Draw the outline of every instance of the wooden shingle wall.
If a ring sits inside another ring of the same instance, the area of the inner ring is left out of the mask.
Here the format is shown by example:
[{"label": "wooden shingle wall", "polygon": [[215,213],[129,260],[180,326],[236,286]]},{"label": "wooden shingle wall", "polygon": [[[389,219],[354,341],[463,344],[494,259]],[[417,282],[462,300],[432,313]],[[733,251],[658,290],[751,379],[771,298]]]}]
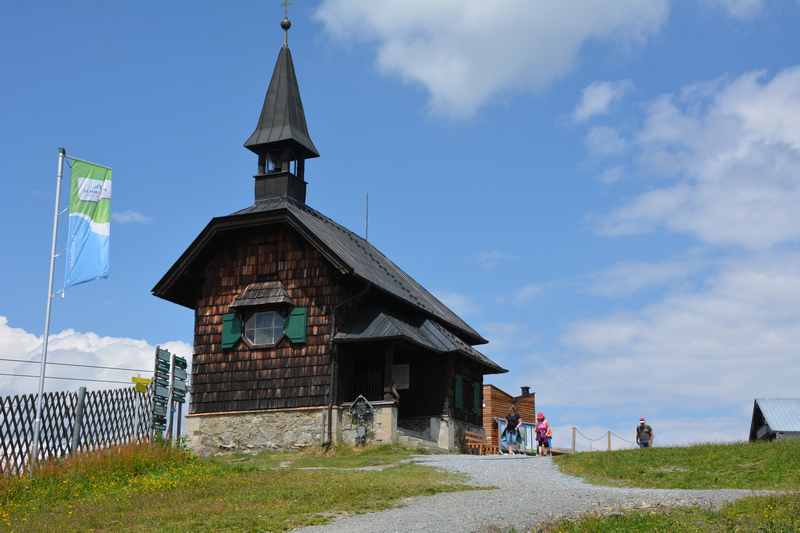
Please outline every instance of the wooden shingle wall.
[{"label": "wooden shingle wall", "polygon": [[[333,269],[316,249],[285,225],[270,225],[223,235],[207,262],[202,285],[196,307],[191,410],[192,414],[279,408],[289,408],[326,405],[330,380],[329,348],[331,311],[336,301],[337,288]],[[296,306],[306,307],[308,311],[307,343],[293,345],[284,337],[277,346],[266,348],[252,348],[242,339],[232,350],[222,351],[221,346],[222,316],[229,311],[229,306],[248,284],[263,281],[280,281]]]},{"label": "wooden shingle wall", "polygon": [[516,402],[519,414],[523,422],[535,423],[535,393],[514,397],[492,385],[483,385],[483,399],[484,403],[483,412],[483,426],[486,436],[487,442],[494,443],[498,442],[498,433],[495,418],[504,418],[510,413],[511,409],[512,403]]}]

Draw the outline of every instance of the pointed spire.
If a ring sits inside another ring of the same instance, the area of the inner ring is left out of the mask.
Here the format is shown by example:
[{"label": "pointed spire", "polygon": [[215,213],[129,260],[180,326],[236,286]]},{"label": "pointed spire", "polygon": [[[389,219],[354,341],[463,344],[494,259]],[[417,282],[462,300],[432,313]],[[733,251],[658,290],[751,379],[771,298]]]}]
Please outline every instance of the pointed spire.
[{"label": "pointed spire", "polygon": [[290,20],[286,16],[281,23],[285,36],[284,45],[280,50],[256,128],[243,145],[260,156],[267,154],[274,159],[285,161],[308,159],[320,156],[309,134],[291,53],[288,47],[288,31],[291,26]]}]

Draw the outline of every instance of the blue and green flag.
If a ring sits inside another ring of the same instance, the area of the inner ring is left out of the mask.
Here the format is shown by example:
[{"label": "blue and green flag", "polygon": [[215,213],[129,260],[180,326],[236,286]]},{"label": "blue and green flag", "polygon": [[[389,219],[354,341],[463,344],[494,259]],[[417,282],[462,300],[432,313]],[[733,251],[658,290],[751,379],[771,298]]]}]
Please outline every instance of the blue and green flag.
[{"label": "blue and green flag", "polygon": [[110,224],[111,210],[111,169],[78,160],[73,160],[69,204],[69,224],[67,250],[65,288],[101,278],[107,278],[109,273]]}]

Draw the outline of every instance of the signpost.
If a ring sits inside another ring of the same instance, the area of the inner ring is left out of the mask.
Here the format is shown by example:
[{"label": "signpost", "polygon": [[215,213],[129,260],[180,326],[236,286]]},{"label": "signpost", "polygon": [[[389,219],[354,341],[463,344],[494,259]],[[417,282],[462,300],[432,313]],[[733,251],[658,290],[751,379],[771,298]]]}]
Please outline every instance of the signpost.
[{"label": "signpost", "polygon": [[156,350],[153,395],[153,406],[152,427],[154,434],[160,433],[162,436],[166,426],[167,407],[169,403],[170,370],[172,355],[169,351],[157,347]]},{"label": "signpost", "polygon": [[173,356],[172,382],[171,385],[173,406],[177,403],[177,423],[176,440],[180,440],[182,408],[187,392],[187,363],[185,358],[177,356]]},{"label": "signpost", "polygon": [[[181,411],[182,405],[185,401],[187,390],[187,362],[185,358],[177,356],[164,349],[156,347],[155,370],[153,381],[153,396],[152,429],[154,433],[164,435],[164,431],[167,431],[166,440],[172,440],[175,404],[178,403],[178,412],[177,433],[180,437]],[[137,381],[137,389],[139,385]]]}]

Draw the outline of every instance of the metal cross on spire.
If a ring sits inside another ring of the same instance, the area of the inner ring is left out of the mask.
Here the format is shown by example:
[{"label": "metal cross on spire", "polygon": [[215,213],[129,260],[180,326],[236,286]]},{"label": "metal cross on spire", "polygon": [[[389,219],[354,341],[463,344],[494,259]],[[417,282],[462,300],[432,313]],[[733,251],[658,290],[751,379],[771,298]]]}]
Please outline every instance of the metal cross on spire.
[{"label": "metal cross on spire", "polygon": [[284,17],[281,23],[281,27],[284,31],[284,47],[288,47],[288,32],[292,25],[290,20],[288,17],[288,10],[292,0],[280,0],[283,6],[284,12]]}]

